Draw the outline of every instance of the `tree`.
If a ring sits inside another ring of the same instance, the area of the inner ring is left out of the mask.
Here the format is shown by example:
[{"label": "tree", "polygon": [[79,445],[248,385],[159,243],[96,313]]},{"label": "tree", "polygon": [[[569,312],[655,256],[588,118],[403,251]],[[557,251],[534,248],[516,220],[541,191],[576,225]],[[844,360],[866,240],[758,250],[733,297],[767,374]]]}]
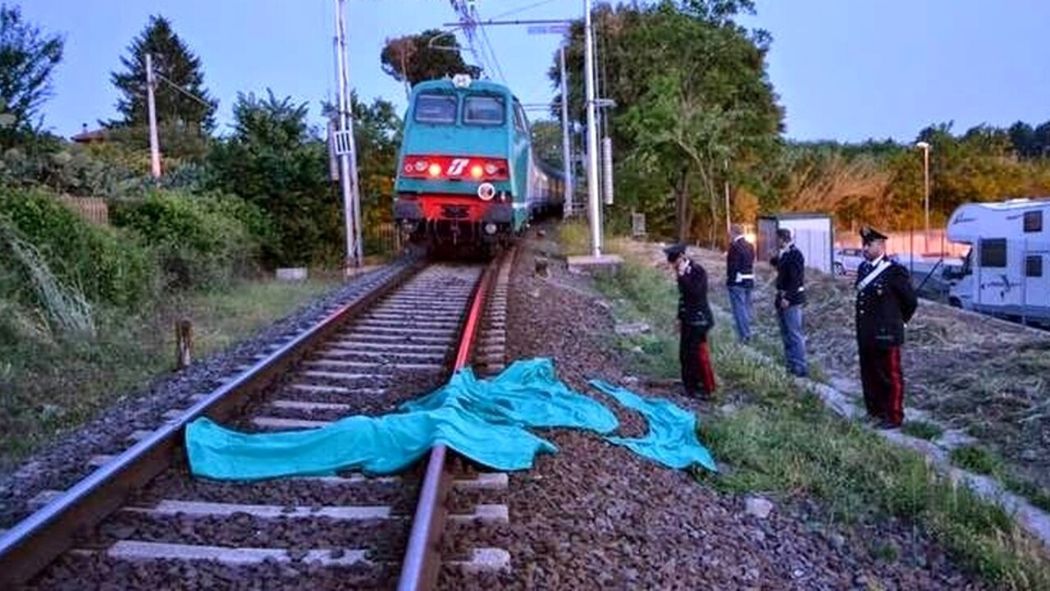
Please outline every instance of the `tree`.
[{"label": "tree", "polygon": [[454,35],[435,29],[430,29],[419,34],[387,39],[380,56],[383,71],[397,80],[414,85],[422,81],[441,78],[452,75],[465,73],[477,78],[481,72],[481,68],[466,64],[462,57],[460,46]]},{"label": "tree", "polygon": [[[712,241],[724,233],[724,203],[721,187],[727,179],[736,187],[750,186],[749,194],[760,196],[764,192],[758,183],[761,164],[777,152],[783,116],[764,68],[769,36],[761,32],[750,33],[732,22],[731,15],[751,5],[746,1],[674,2],[667,0],[649,6],[598,7],[594,19],[603,50],[604,96],[615,100],[618,106],[609,112],[613,141],[617,148],[617,206],[620,210],[641,209],[657,222],[649,225],[658,233],[671,233],[666,221],[672,222],[675,235],[682,241],[702,236]],[[583,71],[583,32],[580,22],[573,25],[566,55],[572,71]],[[577,77],[570,79],[568,99],[572,116],[583,124],[583,84]],[[561,80],[557,60],[548,73],[556,88]]]},{"label": "tree", "polygon": [[564,169],[563,152],[563,133],[561,123],[553,120],[538,120],[531,123],[531,133],[533,150],[539,160],[558,170]]},{"label": "tree", "polygon": [[19,8],[0,5],[0,114],[0,146],[10,147],[36,130],[33,120],[37,115],[41,106],[52,93],[51,78],[54,68],[62,61],[64,41],[59,35],[48,36],[41,32],[39,28],[23,20]]},{"label": "tree", "polygon": [[208,155],[208,187],[238,195],[266,210],[278,225],[278,242],[264,247],[265,263],[272,265],[321,264],[338,260],[342,233],[341,211],[328,180],[328,158],[325,144],[307,124],[307,104],[294,104],[289,96],[280,100],[268,89],[266,98],[240,93],[234,107],[234,123],[231,137],[214,145]]},{"label": "tree", "polygon": [[[391,248],[392,244],[383,244],[383,239],[391,236],[383,230],[393,222],[392,199],[398,152],[401,143],[402,121],[397,115],[393,104],[383,99],[375,99],[371,106],[360,101],[353,92],[350,96],[354,121],[354,133],[357,155],[358,175],[365,254],[379,253],[384,245]],[[336,108],[328,103],[322,110],[327,118],[335,117]]]},{"label": "tree", "polygon": [[1030,124],[1019,121],[1011,126],[1007,131],[1014,151],[1017,156],[1024,158],[1030,158],[1039,155],[1034,130]]},{"label": "tree", "polygon": [[214,116],[218,102],[209,96],[204,84],[201,61],[172,29],[170,21],[161,16],[152,16],[144,31],[127,48],[128,56],[120,58],[125,71],[111,73],[111,81],[123,95],[118,101],[117,108],[123,119],[108,122],[108,127],[124,131],[124,139],[143,145],[148,141],[148,126],[146,54],[151,54],[153,67],[157,80],[155,91],[156,114],[165,154],[199,156],[203,154],[203,142],[215,127]]}]

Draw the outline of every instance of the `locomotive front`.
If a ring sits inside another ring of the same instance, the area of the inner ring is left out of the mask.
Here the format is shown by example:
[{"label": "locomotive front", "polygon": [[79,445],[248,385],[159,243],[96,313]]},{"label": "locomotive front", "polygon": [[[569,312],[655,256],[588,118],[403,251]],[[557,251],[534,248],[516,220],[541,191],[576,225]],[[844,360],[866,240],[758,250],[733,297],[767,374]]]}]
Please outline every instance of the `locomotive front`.
[{"label": "locomotive front", "polygon": [[517,104],[505,86],[458,76],[453,80],[429,81],[416,85],[410,99],[395,186],[394,219],[413,242],[435,245],[491,246],[508,239],[524,226],[528,213],[524,200],[525,188],[516,186],[525,175],[516,173],[524,154],[526,165],[529,151],[528,134],[519,135],[515,121]]}]

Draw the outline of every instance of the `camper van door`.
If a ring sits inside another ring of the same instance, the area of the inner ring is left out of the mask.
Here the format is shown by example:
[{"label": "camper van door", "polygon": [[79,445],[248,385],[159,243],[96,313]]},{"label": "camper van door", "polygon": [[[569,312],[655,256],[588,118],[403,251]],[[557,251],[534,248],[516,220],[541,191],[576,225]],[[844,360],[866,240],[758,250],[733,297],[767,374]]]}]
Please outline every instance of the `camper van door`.
[{"label": "camper van door", "polygon": [[978,305],[986,311],[993,313],[1005,314],[1020,313],[1023,300],[1023,281],[1021,265],[1022,250],[1020,241],[1003,238],[983,238],[979,240],[978,258],[979,272]]}]

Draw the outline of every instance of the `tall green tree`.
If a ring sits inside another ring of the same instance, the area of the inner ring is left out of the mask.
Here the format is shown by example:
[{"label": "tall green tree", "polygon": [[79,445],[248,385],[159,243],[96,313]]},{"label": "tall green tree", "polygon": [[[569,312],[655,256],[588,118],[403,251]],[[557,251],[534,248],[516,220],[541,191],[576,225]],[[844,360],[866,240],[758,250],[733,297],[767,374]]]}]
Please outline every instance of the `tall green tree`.
[{"label": "tall green tree", "polygon": [[34,122],[42,105],[52,94],[51,80],[54,69],[62,60],[64,41],[61,36],[44,34],[38,27],[23,20],[19,6],[10,7],[0,4],[0,146],[9,147],[23,140],[38,127]]},{"label": "tall green tree", "polygon": [[148,141],[148,127],[146,53],[151,54],[153,67],[156,77],[155,96],[156,114],[161,136],[162,151],[167,155],[198,157],[204,153],[204,142],[215,126],[214,115],[218,104],[205,87],[201,60],[173,30],[170,21],[160,15],[152,17],[144,30],[127,48],[128,55],[121,58],[123,71],[111,73],[111,81],[121,93],[116,106],[122,118],[108,123],[108,127],[125,132],[116,134],[142,146]]},{"label": "tall green tree", "polygon": [[479,67],[467,64],[462,57],[461,48],[455,36],[436,29],[429,29],[419,34],[387,39],[380,56],[383,71],[398,81],[414,85],[422,81],[463,73],[476,77],[482,72]]},{"label": "tall green tree", "polygon": [[338,202],[328,181],[328,159],[325,143],[307,123],[308,105],[294,103],[290,97],[279,99],[268,89],[266,97],[258,97],[253,93],[239,94],[234,107],[233,132],[229,138],[215,143],[208,155],[208,185],[213,188],[238,195],[267,211],[278,225],[278,243],[265,246],[264,255],[269,265],[290,265],[319,264],[337,260],[341,241],[341,215]]},{"label": "tall green tree", "polygon": [[[783,115],[765,71],[769,39],[767,33],[746,31],[730,18],[739,11],[752,9],[749,1],[674,2],[667,0],[655,4],[598,8],[594,16],[600,47],[604,48],[600,69],[601,96],[615,100],[617,106],[608,112],[611,136],[616,147],[618,209],[642,209],[657,223],[649,224],[657,233],[672,234],[682,240],[702,238],[712,241],[723,234],[725,211],[722,187],[727,179],[736,187],[751,187],[753,193],[761,193],[759,169],[778,150]],[[578,22],[571,30],[567,57],[573,72],[583,71],[582,27]],[[569,103],[574,117],[583,124],[583,86],[578,76],[569,80]],[[556,86],[561,80],[557,61],[548,73]]]}]

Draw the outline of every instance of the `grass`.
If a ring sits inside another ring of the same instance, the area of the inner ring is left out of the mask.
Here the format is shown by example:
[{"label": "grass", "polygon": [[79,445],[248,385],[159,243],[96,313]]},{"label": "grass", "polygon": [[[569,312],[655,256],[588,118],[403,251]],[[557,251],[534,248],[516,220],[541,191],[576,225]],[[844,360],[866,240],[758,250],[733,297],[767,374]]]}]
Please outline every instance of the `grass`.
[{"label": "grass", "polygon": [[[1050,589],[1050,573],[1042,547],[1021,532],[1016,524],[1000,507],[981,501],[966,488],[958,488],[934,471],[919,454],[893,446],[869,431],[829,413],[816,396],[796,386],[781,368],[747,354],[737,345],[726,321],[715,327],[711,340],[714,367],[726,392],[742,393],[744,402],[734,414],[701,420],[701,437],[724,468],[721,474],[699,474],[701,481],[729,493],[760,491],[787,496],[804,495],[819,499],[831,517],[847,522],[896,516],[918,524],[940,541],[960,563],[996,586],[1020,589]],[[617,277],[598,281],[598,286],[614,304],[617,316],[648,322],[653,328],[652,334],[626,341],[625,345],[642,347],[644,355],[635,355],[635,371],[674,375],[677,370],[676,345],[673,324],[676,296],[673,282],[649,265],[631,259]]]},{"label": "grass", "polygon": [[[590,228],[586,220],[573,219],[558,225],[558,240],[564,256],[590,255],[591,251],[591,237]],[[619,251],[617,243],[620,239],[606,231],[602,250],[606,253],[614,253]]]},{"label": "grass", "polygon": [[[1050,413],[1046,412],[1045,402],[1050,396],[1050,382],[1043,377],[1050,371],[1050,340],[1036,333],[985,319],[967,319],[967,331],[959,331],[957,312],[949,308],[924,304],[909,327],[906,354],[916,357],[915,368],[906,373],[906,405],[927,409],[935,417],[961,427],[998,451],[1004,468],[994,475],[1011,490],[1029,499],[1033,504],[1050,510],[1050,477],[1030,469],[1019,455],[1022,449],[1045,450],[1044,434],[1050,426]],[[811,379],[828,382],[821,370],[857,375],[851,282],[819,273],[807,273],[807,304],[804,322]],[[759,265],[757,286],[753,295],[758,320],[753,327],[752,346],[781,363],[783,357],[778,328],[772,318],[770,270]],[[713,277],[724,273],[724,259],[716,253],[701,251],[698,258]],[[726,291],[715,287],[710,293],[712,304],[728,308]],[[928,425],[910,425],[910,421],[902,428],[916,437],[933,434]]]},{"label": "grass", "polygon": [[931,441],[938,439],[943,433],[943,429],[937,425],[923,421],[916,420],[912,420],[903,424],[901,428],[902,432],[910,436]]},{"label": "grass", "polygon": [[965,469],[979,474],[988,475],[993,475],[1002,472],[1002,461],[992,453],[979,446],[967,446],[954,449],[950,452],[950,459],[953,464]]},{"label": "grass", "polygon": [[174,318],[189,317],[194,325],[194,359],[230,345],[334,286],[332,281],[315,280],[297,284],[266,281],[241,283],[220,292],[197,294],[178,301],[170,301],[144,314],[132,315],[101,309],[96,311],[97,333],[94,338],[65,338],[53,335],[33,312],[0,300],[0,440],[0,469],[6,470],[50,440],[92,419],[98,412],[161,375],[174,369]]},{"label": "grass", "polygon": [[961,468],[980,474],[991,476],[1002,482],[1007,489],[1014,493],[1027,498],[1032,504],[1046,511],[1050,511],[1050,495],[1042,488],[1028,480],[1016,476],[1007,464],[998,454],[980,446],[967,446],[954,449],[950,454],[950,459],[953,464]]}]

